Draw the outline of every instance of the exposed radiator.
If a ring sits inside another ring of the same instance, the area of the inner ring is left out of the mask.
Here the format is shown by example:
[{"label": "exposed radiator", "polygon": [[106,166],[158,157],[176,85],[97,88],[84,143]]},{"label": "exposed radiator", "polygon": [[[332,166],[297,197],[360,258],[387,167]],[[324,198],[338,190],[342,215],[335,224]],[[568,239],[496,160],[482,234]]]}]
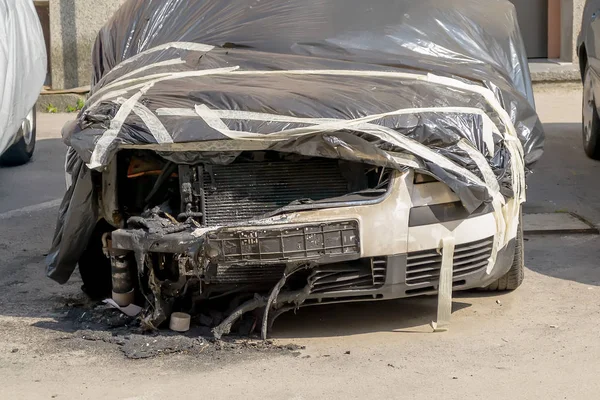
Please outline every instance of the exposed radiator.
[{"label": "exposed radiator", "polygon": [[349,192],[348,182],[343,176],[337,160],[319,159],[313,159],[304,161],[284,161],[240,163],[223,166],[212,166],[212,175],[209,170],[204,170],[203,187],[205,195],[206,226],[214,226],[232,224],[246,221],[276,210],[295,201],[311,200],[315,201],[344,195]]}]

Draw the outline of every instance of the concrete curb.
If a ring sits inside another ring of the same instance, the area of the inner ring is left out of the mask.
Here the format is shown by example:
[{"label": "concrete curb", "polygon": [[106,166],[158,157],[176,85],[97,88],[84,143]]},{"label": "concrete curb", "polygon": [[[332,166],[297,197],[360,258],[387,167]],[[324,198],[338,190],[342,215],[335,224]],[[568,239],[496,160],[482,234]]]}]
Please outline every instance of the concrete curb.
[{"label": "concrete curb", "polygon": [[532,73],[532,80],[533,84],[548,83],[560,83],[581,82],[581,78],[578,71],[572,71],[557,72],[549,71]]},{"label": "concrete curb", "polygon": [[531,77],[534,84],[541,83],[553,83],[576,82],[581,82],[581,75],[578,66],[570,62],[563,62],[551,60],[545,60],[543,61],[533,61],[529,63],[529,68],[531,73]]},{"label": "concrete curb", "polygon": [[73,93],[51,94],[47,94],[43,93],[38,97],[37,107],[37,111],[43,113],[49,112],[49,108],[56,108],[56,112],[61,113],[67,112],[68,107],[76,107],[78,100],[81,99],[85,101],[86,97],[85,95],[77,94]]}]

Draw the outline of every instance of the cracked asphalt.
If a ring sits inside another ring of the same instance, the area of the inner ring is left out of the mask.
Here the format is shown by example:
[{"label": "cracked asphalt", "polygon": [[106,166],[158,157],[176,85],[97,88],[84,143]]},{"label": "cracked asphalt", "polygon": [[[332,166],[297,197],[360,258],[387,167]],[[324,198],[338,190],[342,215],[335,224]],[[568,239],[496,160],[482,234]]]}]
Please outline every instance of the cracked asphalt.
[{"label": "cracked asphalt", "polygon": [[[257,351],[252,345],[201,352],[176,351],[144,359],[129,360],[113,339],[91,340],[64,320],[70,305],[84,302],[78,276],[62,287],[45,278],[43,260],[52,239],[58,203],[64,190],[64,151],[59,130],[70,115],[40,115],[37,151],[33,162],[20,168],[0,168],[0,399],[154,399],[175,398],[356,399],[428,399],[438,397],[449,399],[594,399],[600,390],[600,342],[596,328],[600,323],[600,237],[593,235],[527,236],[525,285],[513,293],[498,295],[460,293],[455,298],[450,332],[433,335],[428,324],[435,316],[435,298],[418,298],[408,300],[308,308],[282,316],[274,325],[275,344],[306,346],[298,351]],[[582,151],[580,133],[581,93],[578,85],[536,87],[536,102],[548,136],[546,154],[530,178],[526,212],[573,211],[600,228],[600,163],[587,159]]]}]

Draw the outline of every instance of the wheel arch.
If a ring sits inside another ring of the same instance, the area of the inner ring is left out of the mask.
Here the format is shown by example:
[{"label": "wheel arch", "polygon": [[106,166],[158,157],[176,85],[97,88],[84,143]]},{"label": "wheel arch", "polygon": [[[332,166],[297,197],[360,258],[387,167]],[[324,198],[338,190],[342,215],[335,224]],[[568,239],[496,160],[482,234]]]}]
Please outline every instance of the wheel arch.
[{"label": "wheel arch", "polygon": [[587,67],[588,63],[588,55],[585,43],[582,43],[578,51],[579,61],[579,66],[582,79],[582,82],[584,79],[585,71]]}]

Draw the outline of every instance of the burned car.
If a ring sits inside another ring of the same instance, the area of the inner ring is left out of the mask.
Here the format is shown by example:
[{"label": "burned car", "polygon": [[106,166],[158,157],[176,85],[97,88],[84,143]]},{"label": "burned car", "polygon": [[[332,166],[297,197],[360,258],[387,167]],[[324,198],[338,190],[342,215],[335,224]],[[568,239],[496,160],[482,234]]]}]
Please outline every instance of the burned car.
[{"label": "burned car", "polygon": [[77,121],[65,127],[63,135],[69,150],[67,171],[73,180],[61,207],[53,247],[48,257],[48,276],[65,283],[78,265],[87,292],[101,297],[110,292],[122,306],[134,301],[145,308],[141,320],[149,328],[157,328],[175,311],[193,312],[214,299],[232,298],[228,317],[215,331],[218,336],[229,331],[233,322],[246,311],[263,308],[263,336],[270,321],[282,312],[302,306],[339,302],[391,299],[439,293],[447,308],[453,290],[485,287],[491,290],[515,290],[523,280],[523,239],[520,221],[521,205],[525,200],[525,173],[542,156],[544,135],[535,110],[527,63],[513,5],[506,1],[459,0],[447,4],[434,0],[320,1],[158,1],[128,0],[100,32],[94,50],[93,90]]}]

